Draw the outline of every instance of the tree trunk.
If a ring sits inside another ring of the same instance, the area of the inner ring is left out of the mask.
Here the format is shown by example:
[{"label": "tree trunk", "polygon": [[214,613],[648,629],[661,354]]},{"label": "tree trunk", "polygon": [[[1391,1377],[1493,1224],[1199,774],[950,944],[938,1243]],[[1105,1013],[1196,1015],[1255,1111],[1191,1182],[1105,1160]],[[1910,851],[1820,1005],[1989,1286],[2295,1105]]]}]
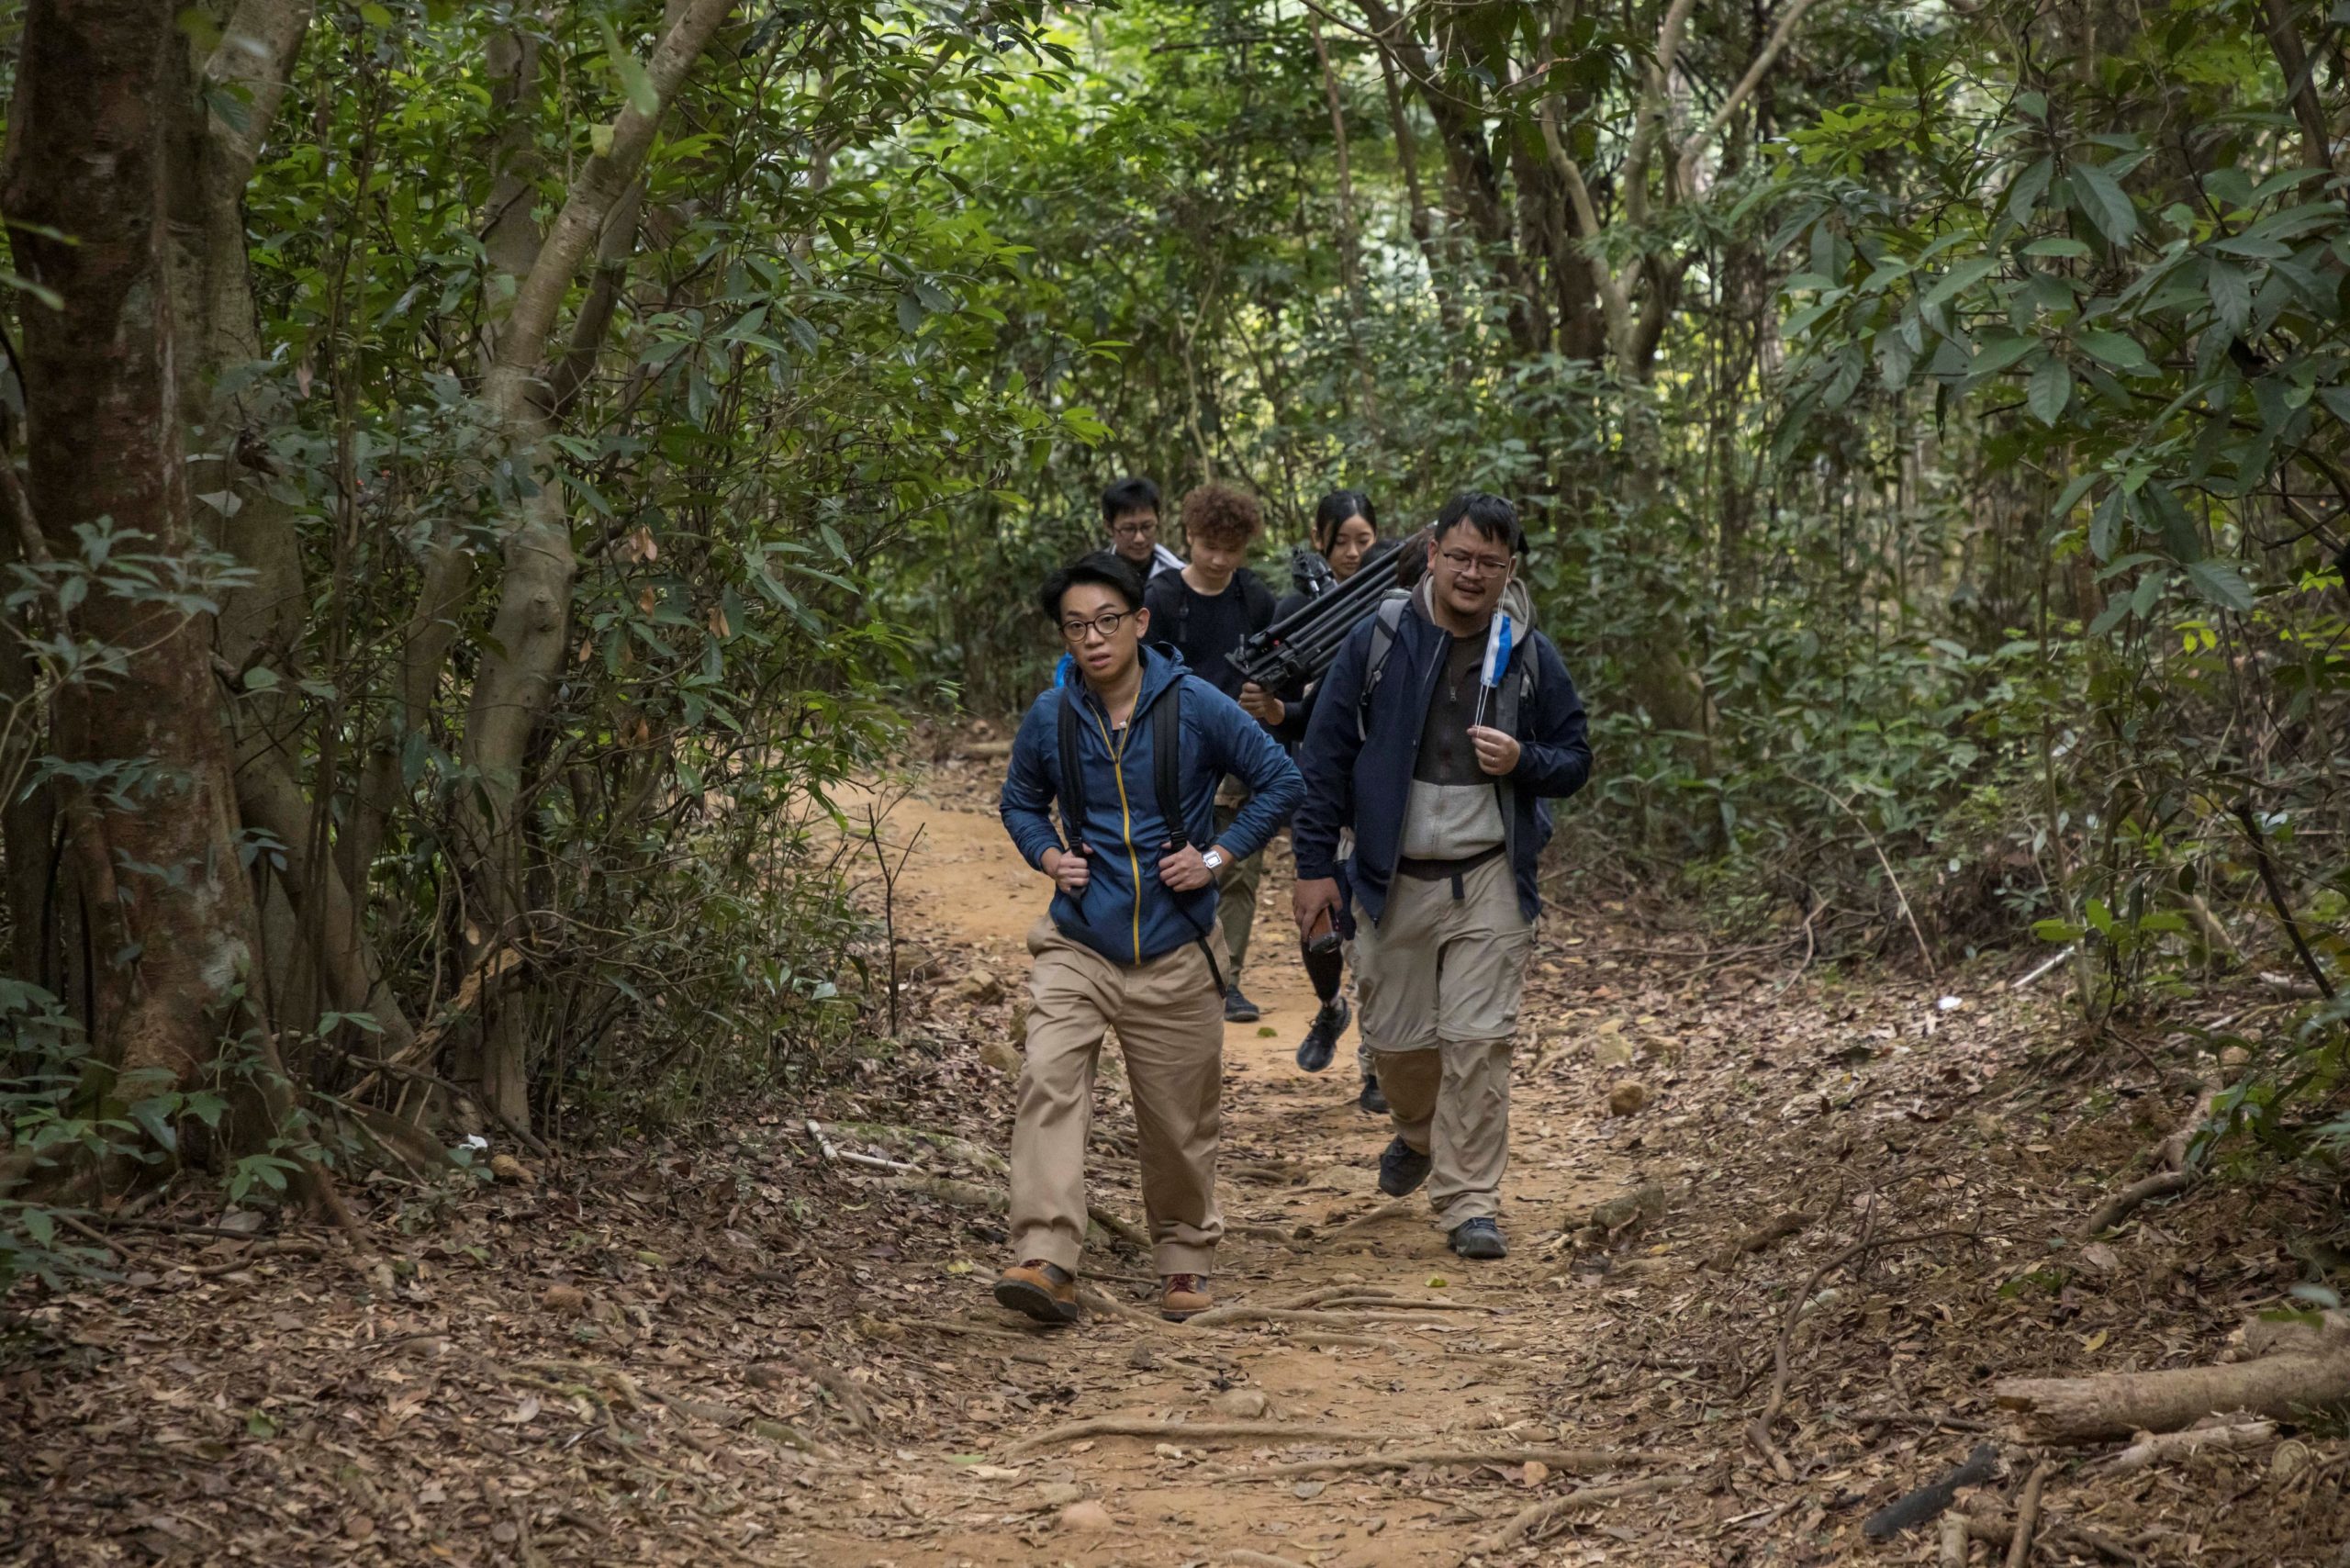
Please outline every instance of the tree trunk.
[{"label": "tree trunk", "polygon": [[[143,536],[131,547],[196,566],[202,548],[191,524],[175,364],[180,347],[166,230],[167,195],[185,174],[196,106],[184,39],[170,7],[128,0],[31,0],[27,10],[4,177],[0,176],[18,270],[59,297],[59,307],[25,309],[21,356],[28,416],[29,499],[52,555],[73,559],[85,553],[75,528],[103,520]],[[211,664],[211,618],[99,589],[74,611],[79,634],[126,652],[105,687],[76,683],[58,695],[52,748],[73,764],[112,770],[120,792],[94,792],[68,810],[66,826],[85,899],[103,892],[91,879],[113,881],[111,907],[98,912],[125,939],[95,954],[85,1010],[98,1059],[129,1070],[155,1070],[184,1084],[213,1059],[228,1012],[257,951],[258,929],[250,886],[240,867],[238,821]]]},{"label": "tree trunk", "polygon": [[[568,610],[576,566],[560,476],[547,450],[556,390],[550,347],[558,311],[575,276],[629,199],[663,113],[731,7],[730,0],[668,0],[664,35],[643,69],[655,98],[649,110],[632,102],[616,121],[607,151],[588,160],[531,259],[498,338],[481,397],[515,464],[533,487],[504,543],[500,598],[468,710],[464,756],[477,777],[479,806],[465,812],[467,873],[486,902],[485,947],[513,942],[530,904],[524,893],[527,846],[522,813],[530,742],[548,709],[568,641]],[[495,1112],[518,1127],[529,1126],[527,1076],[520,1057],[530,1036],[526,997],[493,999],[484,1036],[483,1090]],[[596,346],[574,341],[564,357],[565,379],[583,377]]]}]

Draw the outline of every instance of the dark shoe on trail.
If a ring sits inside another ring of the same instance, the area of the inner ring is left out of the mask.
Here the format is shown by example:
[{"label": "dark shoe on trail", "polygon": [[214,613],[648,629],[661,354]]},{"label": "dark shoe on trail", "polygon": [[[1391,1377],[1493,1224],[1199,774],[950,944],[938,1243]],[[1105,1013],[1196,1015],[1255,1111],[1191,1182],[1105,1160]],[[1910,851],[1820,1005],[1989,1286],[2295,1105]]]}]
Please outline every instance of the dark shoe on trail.
[{"label": "dark shoe on trail", "polygon": [[1507,1249],[1505,1238],[1495,1221],[1490,1218],[1479,1217],[1464,1221],[1450,1232],[1450,1249],[1464,1259],[1496,1260],[1505,1257]]},{"label": "dark shoe on trail", "polygon": [[1076,1321],[1081,1314],[1076,1299],[1076,1276],[1048,1261],[1031,1260],[1002,1271],[993,1288],[994,1298],[1001,1305],[1044,1324],[1065,1324]]},{"label": "dark shoe on trail", "polygon": [[1306,1036],[1296,1050],[1295,1058],[1298,1066],[1307,1072],[1317,1073],[1327,1068],[1333,1059],[1337,1043],[1351,1021],[1351,1008],[1344,997],[1337,997],[1321,1006]]},{"label": "dark shoe on trail", "polygon": [[1382,1192],[1393,1197],[1403,1197],[1416,1190],[1427,1179],[1432,1168],[1432,1159],[1428,1154],[1413,1150],[1401,1136],[1396,1136],[1382,1155],[1379,1164],[1378,1186]]},{"label": "dark shoe on trail", "polygon": [[1164,1320],[1181,1323],[1212,1306],[1213,1299],[1205,1274],[1178,1273],[1163,1277],[1160,1315]]},{"label": "dark shoe on trail", "polygon": [[1389,1114],[1390,1107],[1374,1074],[1365,1073],[1358,1102],[1359,1108],[1367,1114],[1377,1115]]},{"label": "dark shoe on trail", "polygon": [[1225,998],[1225,1018],[1227,1023],[1253,1023],[1259,1020],[1261,1014],[1257,1004],[1248,999],[1236,983],[1227,989]]}]

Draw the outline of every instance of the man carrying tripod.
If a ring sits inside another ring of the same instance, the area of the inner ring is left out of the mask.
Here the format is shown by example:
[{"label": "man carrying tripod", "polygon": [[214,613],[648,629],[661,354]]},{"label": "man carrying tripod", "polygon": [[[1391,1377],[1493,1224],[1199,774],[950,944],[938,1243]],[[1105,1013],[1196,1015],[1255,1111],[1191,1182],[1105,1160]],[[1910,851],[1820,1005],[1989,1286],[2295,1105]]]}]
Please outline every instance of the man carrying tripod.
[{"label": "man carrying tripod", "polygon": [[[1024,858],[1057,884],[1049,913],[1030,930],[1031,998],[1011,1157],[1012,1266],[995,1282],[996,1300],[1044,1323],[1069,1322],[1078,1316],[1075,1275],[1088,1223],[1084,1173],[1095,1065],[1106,1028],[1117,1029],[1134,1103],[1146,1215],[1162,1282],[1161,1315],[1176,1322],[1210,1305],[1207,1279],[1223,1226],[1215,1197],[1226,957],[1216,921],[1218,868],[1260,850],[1298,803],[1297,768],[1260,725],[1176,657],[1144,646],[1151,618],[1132,566],[1104,552],[1057,572],[1038,596],[1069,653],[1063,683],[1036,700],[1018,730],[1001,796],[1000,813]],[[1228,776],[1243,780],[1251,797],[1219,828],[1216,788]]]},{"label": "man carrying tripod", "polygon": [[1401,1197],[1434,1177],[1429,1197],[1454,1251],[1466,1258],[1498,1259],[1507,1250],[1496,1221],[1506,1159],[1510,1057],[1539,901],[1535,867],[1551,826],[1541,799],[1570,796],[1586,781],[1591,762],[1583,709],[1558,652],[1541,633],[1518,630],[1500,607],[1524,542],[1513,508],[1499,497],[1464,492],[1445,506],[1429,537],[1427,574],[1405,604],[1356,625],[1325,678],[1300,756],[1307,793],[1293,827],[1298,879],[1293,906],[1302,934],[1345,918],[1337,855],[1341,830],[1352,828],[1355,851],[1346,868],[1359,912],[1356,960],[1363,1038],[1376,1054],[1396,1134],[1379,1161],[1382,1191]]}]

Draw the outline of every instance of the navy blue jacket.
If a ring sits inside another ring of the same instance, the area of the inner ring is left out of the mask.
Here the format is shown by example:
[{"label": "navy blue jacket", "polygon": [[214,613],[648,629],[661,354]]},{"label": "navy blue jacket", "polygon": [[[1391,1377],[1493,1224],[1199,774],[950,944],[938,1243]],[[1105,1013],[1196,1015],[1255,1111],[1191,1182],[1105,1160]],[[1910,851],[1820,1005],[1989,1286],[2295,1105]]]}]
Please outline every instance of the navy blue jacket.
[{"label": "navy blue jacket", "polygon": [[[1450,635],[1427,619],[1416,595],[1400,621],[1367,717],[1367,736],[1358,729],[1359,705],[1376,622],[1368,616],[1348,638],[1322,683],[1298,760],[1306,789],[1292,831],[1300,879],[1339,877],[1338,841],[1342,826],[1354,830],[1354,855],[1345,870],[1352,895],[1373,921],[1380,919],[1400,852],[1405,812],[1426,716],[1449,651]],[[1516,719],[1522,754],[1503,791],[1507,847],[1525,918],[1534,919],[1539,909],[1536,862],[1552,830],[1544,800],[1570,797],[1586,782],[1592,763],[1584,709],[1560,655],[1548,638],[1534,631],[1511,650],[1512,672],[1527,658],[1539,659],[1536,689]]]},{"label": "navy blue jacket", "polygon": [[[1049,809],[1059,792],[1058,709],[1066,700],[1080,702],[1084,796],[1088,816],[1079,834],[1090,850],[1090,884],[1080,899],[1056,889],[1050,916],[1061,933],[1124,966],[1145,962],[1202,937],[1214,925],[1217,895],[1214,884],[1187,894],[1171,892],[1159,882],[1157,865],[1173,834],[1158,812],[1150,709],[1180,681],[1182,754],[1181,804],[1187,841],[1203,849],[1219,842],[1237,860],[1260,850],[1295,810],[1303,790],[1297,768],[1264,728],[1214,686],[1185,669],[1180,656],[1145,646],[1141,691],[1123,736],[1113,731],[1107,711],[1078,676],[1038,697],[1019,726],[1000,800],[1000,814],[1024,859],[1041,870],[1044,853],[1063,844]],[[1226,774],[1245,780],[1254,794],[1221,838],[1214,832],[1214,796]]]}]

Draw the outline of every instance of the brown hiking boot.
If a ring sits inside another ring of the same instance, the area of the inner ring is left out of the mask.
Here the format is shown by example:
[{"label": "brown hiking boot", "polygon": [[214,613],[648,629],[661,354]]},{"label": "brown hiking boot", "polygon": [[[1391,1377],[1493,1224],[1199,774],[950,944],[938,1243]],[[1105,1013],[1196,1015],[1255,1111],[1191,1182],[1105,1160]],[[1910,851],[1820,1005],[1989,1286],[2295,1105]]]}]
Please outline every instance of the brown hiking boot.
[{"label": "brown hiking boot", "polygon": [[1193,1273],[1178,1273],[1163,1277],[1159,1316],[1169,1322],[1181,1322],[1210,1308],[1214,1305],[1206,1276]]},{"label": "brown hiking boot", "polygon": [[1040,1323],[1058,1325],[1075,1322],[1081,1314],[1076,1299],[1075,1275],[1044,1260],[1030,1260],[1002,1271],[992,1290],[998,1304],[1021,1313]]}]

